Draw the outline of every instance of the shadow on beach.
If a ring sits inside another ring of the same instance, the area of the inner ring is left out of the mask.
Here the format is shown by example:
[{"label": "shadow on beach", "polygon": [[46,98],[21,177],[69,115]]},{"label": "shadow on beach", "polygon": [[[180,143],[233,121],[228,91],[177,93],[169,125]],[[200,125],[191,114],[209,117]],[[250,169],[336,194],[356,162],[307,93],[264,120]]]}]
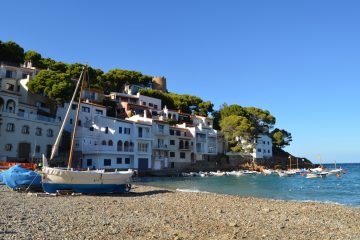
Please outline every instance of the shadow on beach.
[{"label": "shadow on beach", "polygon": [[150,190],[152,191],[135,192],[131,192],[131,191],[127,193],[111,194],[95,194],[91,195],[87,194],[87,196],[93,196],[102,197],[100,196],[109,197],[137,197],[150,196],[158,194],[170,193],[174,193],[174,191],[164,190]]}]

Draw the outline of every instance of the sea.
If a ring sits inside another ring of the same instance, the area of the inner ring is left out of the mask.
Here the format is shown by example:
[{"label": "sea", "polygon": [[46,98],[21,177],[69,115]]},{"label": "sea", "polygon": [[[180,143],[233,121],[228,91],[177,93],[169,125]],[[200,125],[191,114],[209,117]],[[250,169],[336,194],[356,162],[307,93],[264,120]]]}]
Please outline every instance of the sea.
[{"label": "sea", "polygon": [[[345,171],[339,178],[335,175],[330,175],[324,178],[306,178],[300,175],[292,177],[282,177],[272,174],[267,176],[261,175],[249,176],[251,175],[233,176],[188,177],[153,177],[139,178],[137,181],[144,185],[156,186],[179,191],[228,194],[233,195],[248,196],[272,199],[311,202],[318,202],[345,205],[356,207],[360,207],[360,163],[352,163],[350,164],[337,164]],[[324,164],[324,167],[331,169],[335,166]]]}]

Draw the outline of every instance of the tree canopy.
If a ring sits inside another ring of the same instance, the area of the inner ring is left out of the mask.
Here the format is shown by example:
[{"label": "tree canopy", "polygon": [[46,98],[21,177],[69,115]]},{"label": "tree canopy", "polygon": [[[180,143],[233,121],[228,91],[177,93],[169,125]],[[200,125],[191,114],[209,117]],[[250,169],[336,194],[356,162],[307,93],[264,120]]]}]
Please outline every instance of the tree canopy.
[{"label": "tree canopy", "polygon": [[46,70],[42,70],[36,75],[34,79],[28,82],[27,86],[31,92],[40,94],[44,93],[51,99],[59,103],[62,103],[70,99],[73,93],[75,87],[75,83],[73,82],[68,74],[52,71]]},{"label": "tree canopy", "polygon": [[146,86],[147,86],[152,82],[152,78],[151,76],[143,75],[142,73],[135,71],[126,70],[120,69],[113,69],[103,75],[102,84],[105,93],[116,92],[123,92],[125,84],[142,84]]},{"label": "tree canopy", "polygon": [[[223,104],[218,112],[215,116],[215,121],[219,121],[221,130],[224,134],[230,145],[232,151],[242,151],[243,149],[239,143],[239,139],[243,139],[250,143],[254,142],[258,135],[263,134],[270,135],[269,131],[273,128],[276,122],[276,119],[269,111],[254,107],[243,107],[237,104],[227,105],[228,104]],[[288,136],[290,135],[290,140],[292,134],[285,132],[281,132],[281,136],[279,136],[279,133],[274,134],[279,138],[282,136]],[[284,137],[283,140],[280,144],[288,144],[289,137]],[[288,135],[284,134],[287,133]]]},{"label": "tree canopy", "polygon": [[272,138],[273,146],[281,148],[283,148],[286,146],[290,145],[290,143],[292,140],[292,138],[291,133],[290,133],[283,129],[281,129],[275,128],[270,134],[270,135]]},{"label": "tree canopy", "polygon": [[220,124],[221,128],[221,129],[230,145],[231,150],[235,152],[239,152],[243,151],[244,146],[242,146],[240,142],[240,138],[246,140],[251,144],[253,139],[256,138],[257,134],[256,128],[253,122],[247,118],[242,116],[232,115],[230,115],[221,120]]},{"label": "tree canopy", "polygon": [[162,100],[162,108],[166,106],[170,109],[174,109],[179,110],[182,112],[191,114],[192,113],[198,115],[204,116],[208,116],[209,113],[213,112],[213,104],[209,101],[204,101],[199,97],[187,94],[179,94],[150,89],[141,89],[140,92],[143,95],[151,97],[158,98]]},{"label": "tree canopy", "polygon": [[24,49],[16,43],[12,41],[5,42],[1,42],[0,40],[0,61],[10,62],[13,63],[20,64],[24,62]]}]

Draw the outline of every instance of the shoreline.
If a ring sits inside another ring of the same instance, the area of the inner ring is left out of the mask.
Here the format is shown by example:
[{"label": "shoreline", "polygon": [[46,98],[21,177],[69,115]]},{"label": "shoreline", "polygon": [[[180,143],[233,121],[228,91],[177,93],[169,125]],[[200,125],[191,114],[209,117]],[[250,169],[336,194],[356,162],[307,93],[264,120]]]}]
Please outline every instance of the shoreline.
[{"label": "shoreline", "polygon": [[89,196],[85,195],[73,196],[38,196],[15,192],[0,185],[1,222],[0,239],[148,239],[297,239],[360,239],[360,209],[341,205],[309,202],[298,202],[210,193],[205,194],[174,191],[164,188],[136,184],[129,194]]}]

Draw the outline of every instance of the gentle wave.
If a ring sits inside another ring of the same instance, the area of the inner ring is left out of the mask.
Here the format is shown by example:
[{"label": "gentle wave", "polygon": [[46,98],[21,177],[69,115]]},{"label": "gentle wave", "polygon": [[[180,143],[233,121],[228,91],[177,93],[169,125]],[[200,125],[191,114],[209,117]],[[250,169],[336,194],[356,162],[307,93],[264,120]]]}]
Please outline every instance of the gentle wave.
[{"label": "gentle wave", "polygon": [[206,191],[201,191],[197,189],[181,189],[177,188],[176,191],[182,192],[197,193],[211,193]]}]

